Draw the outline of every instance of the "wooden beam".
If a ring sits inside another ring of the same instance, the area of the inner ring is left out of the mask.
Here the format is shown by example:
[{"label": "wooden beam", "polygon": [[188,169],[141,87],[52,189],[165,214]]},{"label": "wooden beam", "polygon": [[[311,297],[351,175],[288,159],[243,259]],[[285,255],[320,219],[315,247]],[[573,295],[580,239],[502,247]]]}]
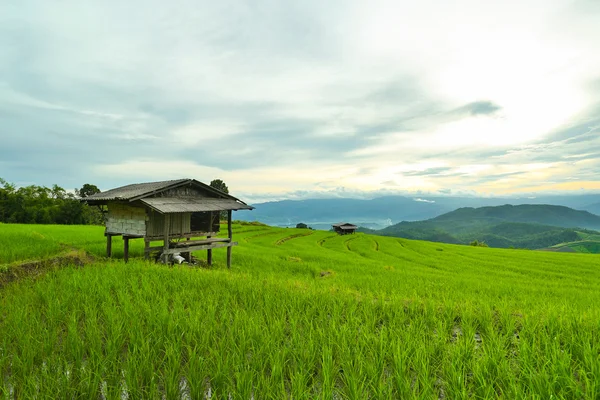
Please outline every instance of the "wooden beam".
[{"label": "wooden beam", "polygon": [[210,237],[206,239],[194,240],[193,240],[181,242],[174,242],[176,243],[172,246],[174,247],[179,248],[184,248],[190,246],[201,244],[208,244],[216,242],[228,242],[231,240],[228,238],[212,238]]},{"label": "wooden beam", "polygon": [[[164,250],[164,246],[149,246],[147,249],[148,253],[150,253],[154,251],[160,251]],[[180,249],[179,251],[181,251]]]},{"label": "wooden beam", "polygon": [[106,255],[109,259],[112,255],[112,235],[108,233],[106,235],[107,239],[106,254]]},{"label": "wooden beam", "polygon": [[[232,242],[230,243],[216,243],[203,245],[191,246],[185,249],[185,251],[193,252],[194,251],[206,250],[210,248],[214,249],[217,248],[236,246],[238,245],[238,242]],[[182,250],[177,248],[171,248],[167,250],[163,250],[163,254],[170,254],[181,253]]]},{"label": "wooden beam", "polygon": [[127,236],[123,236],[124,246],[124,259],[125,263],[127,263],[129,258],[129,239],[131,239]]},{"label": "wooden beam", "polygon": [[[228,210],[227,212],[228,222],[228,239],[229,237],[231,243],[232,237],[232,210]],[[231,259],[232,247],[230,246],[231,247],[227,247],[227,267],[230,268],[231,266]]]},{"label": "wooden beam", "polygon": [[[188,232],[183,235],[175,235],[171,234],[169,239],[187,239],[188,237],[192,238],[194,237],[215,236],[219,233],[215,232]],[[158,236],[146,236],[145,238],[151,241],[162,241],[164,237],[164,235],[160,235]]]}]

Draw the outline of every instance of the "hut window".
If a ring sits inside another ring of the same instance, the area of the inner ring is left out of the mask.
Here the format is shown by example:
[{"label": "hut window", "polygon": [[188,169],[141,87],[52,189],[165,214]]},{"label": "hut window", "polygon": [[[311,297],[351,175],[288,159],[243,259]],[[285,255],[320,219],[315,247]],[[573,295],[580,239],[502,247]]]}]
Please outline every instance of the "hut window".
[{"label": "hut window", "polygon": [[191,214],[191,232],[209,232],[211,227],[211,216],[209,212],[197,212]]}]

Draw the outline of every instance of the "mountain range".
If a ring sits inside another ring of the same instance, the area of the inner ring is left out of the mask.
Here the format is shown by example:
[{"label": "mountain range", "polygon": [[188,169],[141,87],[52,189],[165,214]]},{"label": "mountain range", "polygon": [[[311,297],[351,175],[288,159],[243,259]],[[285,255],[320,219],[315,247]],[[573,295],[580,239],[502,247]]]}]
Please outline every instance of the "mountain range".
[{"label": "mountain range", "polygon": [[481,241],[492,247],[511,247],[535,249],[545,248],[568,242],[576,242],[597,234],[594,230],[600,230],[600,216],[591,213],[562,206],[525,204],[527,205],[509,205],[475,208],[467,207],[456,210],[425,221],[403,222],[372,232],[381,235],[458,244],[465,244],[475,241]]},{"label": "mountain range", "polygon": [[396,196],[390,196],[380,197],[368,200],[344,198],[334,199],[286,200],[252,204],[256,210],[236,212],[235,218],[248,221],[257,221],[276,226],[294,226],[299,222],[305,223],[316,229],[330,229],[332,223],[343,221],[350,222],[370,229],[381,229],[403,221],[415,221],[431,219],[460,208],[511,205],[534,204],[560,205],[579,210],[600,214],[600,194],[589,194],[585,195],[573,195],[530,197],[517,198],[429,196],[418,197]]}]

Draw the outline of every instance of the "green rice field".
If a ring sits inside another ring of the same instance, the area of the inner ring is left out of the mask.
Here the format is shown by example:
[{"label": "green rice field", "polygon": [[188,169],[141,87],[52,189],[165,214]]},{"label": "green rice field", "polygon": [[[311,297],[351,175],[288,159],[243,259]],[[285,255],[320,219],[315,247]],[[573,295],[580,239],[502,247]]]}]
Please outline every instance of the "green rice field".
[{"label": "green rice field", "polygon": [[122,245],[115,237],[113,260],[104,258],[105,244],[102,227],[76,226],[0,225],[0,279],[23,263],[53,257],[75,250],[87,252],[94,261],[84,265],[50,266],[41,274],[29,275],[0,287],[0,399],[512,399],[600,399],[600,256],[593,254],[558,253],[451,245],[361,234],[339,236],[331,232],[235,224],[232,269],[225,268],[225,249],[214,250],[214,267],[169,266],[141,260],[143,241],[131,241],[132,260],[126,264],[121,261]]}]

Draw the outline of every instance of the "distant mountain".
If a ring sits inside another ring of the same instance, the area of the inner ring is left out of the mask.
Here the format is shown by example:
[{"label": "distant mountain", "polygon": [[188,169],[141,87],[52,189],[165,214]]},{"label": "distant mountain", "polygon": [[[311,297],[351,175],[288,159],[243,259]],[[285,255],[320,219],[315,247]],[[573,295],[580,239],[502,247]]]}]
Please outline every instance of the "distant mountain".
[{"label": "distant mountain", "polygon": [[338,199],[287,200],[253,204],[256,209],[252,211],[242,211],[236,212],[235,218],[250,221],[257,220],[271,225],[282,226],[295,226],[298,222],[306,223],[316,229],[329,229],[332,223],[344,221],[351,222],[367,228],[380,229],[404,221],[414,221],[430,219],[459,208],[470,207],[498,206],[508,204],[516,205],[525,204],[543,204],[562,205],[572,208],[600,213],[600,195],[577,195],[573,196],[554,196],[514,198],[492,198],[436,196],[411,197],[405,196],[388,196],[367,200],[342,198]]},{"label": "distant mountain", "polygon": [[598,203],[592,204],[582,207],[581,209],[600,216],[600,202]]},{"label": "distant mountain", "polygon": [[470,208],[471,207],[461,208],[449,213],[433,218],[437,221],[465,221],[484,220],[542,224],[547,225],[570,228],[577,228],[600,229],[600,216],[595,215],[586,211],[576,210],[564,206],[524,204],[525,205],[507,205],[492,207]]},{"label": "distant mountain", "polygon": [[306,223],[315,228],[328,229],[332,223],[343,221],[351,222],[363,226],[381,228],[402,220],[417,220],[429,218],[450,211],[456,207],[433,202],[422,201],[400,196],[389,196],[370,200],[352,199],[324,199],[290,200],[253,204],[256,209],[251,212],[237,212],[235,217],[247,220],[257,220],[272,225],[291,226],[301,222]]},{"label": "distant mountain", "polygon": [[514,247],[534,249],[548,247],[561,243],[581,240],[582,232],[591,229],[600,229],[600,217],[585,211],[576,210],[562,206],[525,204],[527,205],[507,205],[491,207],[471,208],[462,208],[425,221],[403,222],[375,232],[383,235],[450,243],[469,243],[475,240],[484,241],[491,247]]}]

